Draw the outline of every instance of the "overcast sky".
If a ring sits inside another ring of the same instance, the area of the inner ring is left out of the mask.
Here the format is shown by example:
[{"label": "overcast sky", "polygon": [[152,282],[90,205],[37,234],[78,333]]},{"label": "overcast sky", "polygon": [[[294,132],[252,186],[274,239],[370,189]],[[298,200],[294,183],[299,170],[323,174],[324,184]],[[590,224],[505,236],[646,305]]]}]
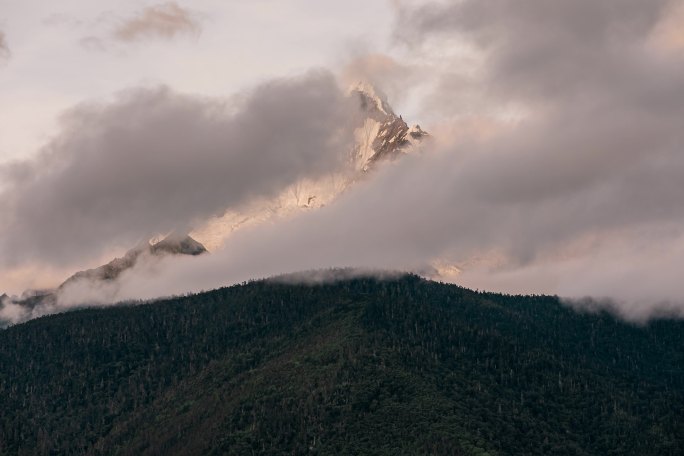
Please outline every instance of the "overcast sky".
[{"label": "overcast sky", "polygon": [[[0,223],[0,287],[16,292],[18,287],[53,282],[67,269],[105,257],[107,247],[119,247],[155,232],[187,226],[254,199],[272,196],[302,178],[315,178],[338,169],[356,118],[343,93],[350,81],[365,79],[387,94],[396,112],[430,130],[432,140],[423,153],[383,167],[326,207],[279,222],[241,231],[210,257],[177,261],[162,268],[125,275],[104,300],[183,293],[277,273],[333,266],[400,269],[442,268],[443,278],[481,289],[612,299],[623,313],[639,320],[657,312],[684,314],[684,289],[680,275],[684,261],[684,0],[492,0],[313,2],[120,2],[116,6],[84,1],[61,2],[47,8],[36,2],[1,0],[0,11],[0,164],[3,219]],[[93,290],[73,290],[71,300],[92,298]]]}]

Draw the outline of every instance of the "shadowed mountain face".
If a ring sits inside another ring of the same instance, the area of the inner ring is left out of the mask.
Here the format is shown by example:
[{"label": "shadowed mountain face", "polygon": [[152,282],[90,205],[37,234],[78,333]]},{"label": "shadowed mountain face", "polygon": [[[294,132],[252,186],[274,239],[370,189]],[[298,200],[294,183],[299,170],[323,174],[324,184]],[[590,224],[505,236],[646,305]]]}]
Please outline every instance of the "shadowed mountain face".
[{"label": "shadowed mountain face", "polygon": [[58,287],[58,290],[78,280],[114,280],[124,271],[133,267],[142,255],[162,256],[167,255],[189,255],[196,256],[207,252],[203,245],[189,236],[180,236],[173,234],[156,243],[152,244],[146,243],[143,245],[129,250],[123,257],[117,258],[102,266],[96,268],[78,272],[71,276]]},{"label": "shadowed mountain face", "polygon": [[656,321],[645,327],[634,327],[605,314],[582,314],[562,306],[556,297],[535,296],[525,297],[483,293],[397,274],[387,281],[362,277],[312,285],[262,281],[144,305],[82,310],[40,318],[0,332],[0,454],[96,454],[145,455],[227,454],[282,454],[607,455],[684,455],[684,321]]},{"label": "shadowed mountain face", "polygon": [[206,248],[199,242],[187,235],[183,236],[172,235],[168,236],[164,239],[150,246],[150,252],[155,255],[171,254],[178,255],[189,255],[196,256],[207,252]]},{"label": "shadowed mountain face", "polygon": [[[188,235],[180,235],[172,234],[154,244],[145,243],[126,252],[123,257],[116,258],[104,265],[95,268],[77,272],[68,278],[55,289],[41,290],[28,290],[18,298],[11,298],[4,294],[0,297],[0,309],[9,302],[14,306],[22,308],[30,315],[33,309],[39,306],[51,306],[56,304],[58,293],[67,287],[81,281],[88,281],[96,283],[116,280],[124,272],[134,267],[142,257],[155,258],[160,258],[167,255],[188,255],[195,256],[207,253],[206,247]],[[0,328],[12,321],[4,321],[0,317]]]}]

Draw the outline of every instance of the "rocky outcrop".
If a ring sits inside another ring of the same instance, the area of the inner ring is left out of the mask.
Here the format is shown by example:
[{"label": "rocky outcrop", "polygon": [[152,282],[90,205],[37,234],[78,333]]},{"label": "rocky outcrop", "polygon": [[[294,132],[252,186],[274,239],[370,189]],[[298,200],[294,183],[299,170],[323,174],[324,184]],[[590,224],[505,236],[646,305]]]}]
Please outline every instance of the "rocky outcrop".
[{"label": "rocky outcrop", "polygon": [[196,256],[207,252],[206,248],[200,243],[188,235],[182,236],[171,234],[159,242],[152,244],[146,243],[143,245],[129,250],[123,257],[117,258],[104,265],[96,268],[78,272],[70,277],[57,288],[59,289],[63,288],[69,284],[81,279],[104,281],[113,280],[119,277],[120,274],[134,266],[142,255],[162,256],[165,255],[189,255]]}]

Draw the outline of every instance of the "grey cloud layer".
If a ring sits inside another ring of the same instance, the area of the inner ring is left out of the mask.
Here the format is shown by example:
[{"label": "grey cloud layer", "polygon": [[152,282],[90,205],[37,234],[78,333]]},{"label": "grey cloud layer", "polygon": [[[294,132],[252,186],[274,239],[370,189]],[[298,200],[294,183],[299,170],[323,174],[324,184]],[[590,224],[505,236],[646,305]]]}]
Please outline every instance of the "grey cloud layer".
[{"label": "grey cloud layer", "polygon": [[7,263],[36,260],[57,264],[75,262],[87,254],[90,258],[112,245],[130,245],[155,232],[186,228],[196,220],[208,217],[253,198],[273,195],[298,179],[318,176],[340,167],[352,137],[348,103],[330,73],[316,72],[300,78],[273,81],[260,86],[236,103],[177,94],[168,89],[138,89],[121,94],[113,104],[81,105],[66,117],[63,130],[34,161],[11,165],[2,170],[6,182],[0,205],[4,216],[0,226],[0,257]]},{"label": "grey cloud layer", "polygon": [[[120,291],[121,296],[205,288],[216,286],[228,277],[237,280],[302,269],[333,266],[413,268],[445,255],[466,270],[460,278],[468,285],[510,291],[548,292],[577,297],[588,294],[614,298],[624,315],[639,319],[664,309],[682,315],[684,290],[679,272],[684,269],[684,102],[684,63],[679,56],[651,47],[650,34],[673,3],[632,1],[467,0],[435,4],[401,13],[400,30],[415,41],[434,44],[448,34],[468,40],[487,57],[476,87],[440,84],[439,101],[447,105],[461,99],[462,90],[482,90],[482,110],[514,100],[527,108],[527,117],[485,139],[457,137],[442,150],[407,159],[384,170],[328,207],[276,227],[265,227],[237,234],[221,254],[193,263],[170,265],[166,274],[144,285],[140,278],[130,276]],[[494,252],[498,258],[494,265],[467,262]],[[441,76],[448,82],[451,72]]]},{"label": "grey cloud layer", "polygon": [[465,103],[470,111],[482,112],[485,104],[494,109],[513,104],[540,109],[560,109],[569,114],[603,116],[607,112],[613,113],[627,105],[639,107],[644,102],[659,110],[669,104],[675,106],[680,85],[681,60],[655,51],[649,42],[656,28],[681,0],[604,0],[600,1],[524,0],[520,2],[508,0],[484,0],[479,2],[467,0],[430,3],[417,8],[403,6],[398,9],[397,37],[417,50],[422,46],[439,47],[442,40],[455,39],[472,47],[483,55],[484,71],[470,74],[470,61],[461,62],[437,75],[439,92],[429,99],[433,109],[458,110]]},{"label": "grey cloud layer", "polygon": [[[61,298],[64,306],[100,295],[103,301],[127,298],[146,298],[211,288],[255,277],[332,266],[402,269],[419,268],[435,258],[447,258],[464,269],[461,279],[465,285],[509,291],[548,292],[574,297],[588,295],[613,298],[624,316],[641,319],[661,310],[684,315],[680,271],[684,270],[684,65],[680,55],[652,47],[651,34],[675,2],[630,0],[462,0],[401,9],[398,28],[415,46],[438,46],[444,38],[457,37],[467,41],[484,56],[482,68],[473,79],[450,71],[438,75],[440,92],[430,100],[446,107],[462,100],[464,90],[479,93],[470,109],[486,113],[512,102],[524,107],[527,115],[515,124],[508,124],[486,138],[459,136],[442,141],[442,147],[385,167],[324,208],[278,224],[241,231],[231,237],[224,250],[207,257],[166,260],[163,267],[132,271],[104,289],[73,289]],[[14,170],[33,183],[31,169]],[[493,254],[495,263],[475,261]],[[240,162],[235,174],[251,169]],[[160,194],[150,195],[148,211]],[[163,171],[174,174],[176,164]],[[248,184],[260,188],[259,179]]]},{"label": "grey cloud layer", "polygon": [[676,0],[656,0],[645,2],[638,0],[579,0],[570,2],[559,0],[485,0],[479,1],[465,0],[429,4],[416,9],[400,9],[399,29],[403,34],[416,41],[447,35],[458,36],[489,52],[490,65],[486,80],[480,83],[489,83],[491,88],[511,96],[534,97],[572,97],[595,90],[599,95],[612,88],[609,82],[617,82],[622,87],[643,68],[645,58],[649,58],[642,46],[644,39]]},{"label": "grey cloud layer", "polygon": [[[457,102],[463,91],[481,90],[486,103],[504,105],[512,100],[523,105],[530,114],[519,126],[497,139],[473,147],[496,160],[477,157],[467,166],[466,185],[481,203],[496,204],[499,214],[516,211],[498,222],[501,233],[513,240],[520,259],[531,258],[540,250],[600,230],[630,230],[642,224],[679,226],[684,216],[682,197],[684,174],[684,62],[678,54],[668,54],[652,47],[652,32],[679,1],[593,0],[562,1],[534,0],[474,0],[430,4],[413,10],[401,9],[400,30],[415,41],[424,42],[454,35],[467,41],[486,55],[483,73],[473,82],[477,87],[454,83],[458,90],[448,91],[450,74],[443,75],[439,100],[446,105]],[[533,236],[511,236],[518,228],[531,232]]]}]

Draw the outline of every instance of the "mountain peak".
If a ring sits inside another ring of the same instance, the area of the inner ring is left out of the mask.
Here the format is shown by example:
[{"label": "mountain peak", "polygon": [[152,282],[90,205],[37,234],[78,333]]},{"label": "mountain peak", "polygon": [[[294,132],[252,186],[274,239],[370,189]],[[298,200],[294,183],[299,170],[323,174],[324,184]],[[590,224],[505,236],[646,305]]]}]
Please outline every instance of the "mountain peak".
[{"label": "mountain peak", "polygon": [[207,252],[207,249],[200,243],[187,234],[181,235],[174,233],[172,233],[159,242],[154,244],[149,247],[151,253],[156,255],[163,254],[179,254],[196,256]]},{"label": "mountain peak", "polygon": [[206,248],[202,244],[186,234],[180,235],[173,233],[158,242],[153,244],[145,243],[126,252],[123,257],[116,258],[106,264],[93,269],[78,272],[70,277],[59,286],[61,288],[68,284],[80,279],[99,280],[114,280],[123,272],[135,266],[141,255],[147,254],[159,257],[165,255],[187,255],[196,256],[207,252]]},{"label": "mountain peak", "polygon": [[421,142],[429,134],[416,125],[410,128],[401,115],[397,115],[389,104],[385,95],[371,84],[360,82],[349,90],[350,95],[359,97],[361,111],[368,117],[357,133],[357,143],[355,155],[357,163],[357,170],[368,171],[376,162],[387,159],[392,160],[405,153],[412,147]]}]

